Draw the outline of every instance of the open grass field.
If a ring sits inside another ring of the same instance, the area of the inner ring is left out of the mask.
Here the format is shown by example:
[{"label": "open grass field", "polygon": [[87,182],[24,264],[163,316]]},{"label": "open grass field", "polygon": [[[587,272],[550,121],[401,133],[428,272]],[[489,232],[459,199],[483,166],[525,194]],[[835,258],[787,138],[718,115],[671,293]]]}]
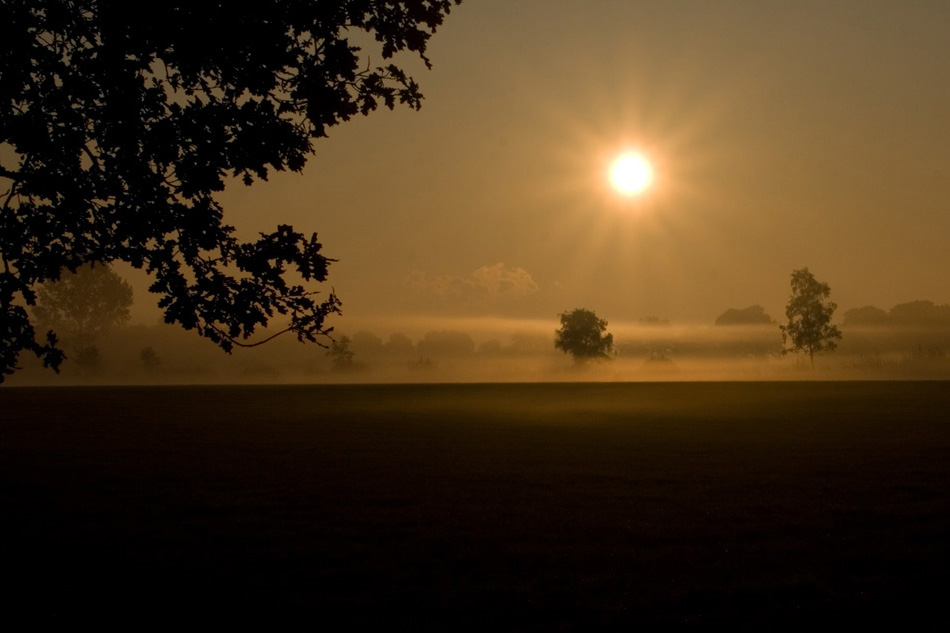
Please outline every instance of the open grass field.
[{"label": "open grass field", "polygon": [[234,387],[18,388],[0,390],[0,547],[4,620],[27,615],[35,621],[188,622],[300,621],[317,630],[410,627],[445,630],[599,630],[724,628],[728,630],[855,630],[912,624],[912,629],[946,630],[950,617],[950,384],[939,382],[553,384]]}]

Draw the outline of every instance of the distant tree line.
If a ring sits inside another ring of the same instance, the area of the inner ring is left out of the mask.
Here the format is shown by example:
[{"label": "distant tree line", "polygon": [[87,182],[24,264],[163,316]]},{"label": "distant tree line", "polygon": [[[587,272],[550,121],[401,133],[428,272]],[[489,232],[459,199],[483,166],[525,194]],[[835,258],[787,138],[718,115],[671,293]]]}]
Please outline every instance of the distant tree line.
[{"label": "distant tree line", "polygon": [[950,305],[937,305],[930,301],[920,300],[895,305],[889,312],[873,306],[867,306],[846,311],[843,322],[845,326],[905,327],[930,328],[950,328]]},{"label": "distant tree line", "polygon": [[[791,295],[786,310],[787,321],[779,325],[783,344],[771,343],[762,328],[720,337],[685,339],[678,330],[669,329],[666,335],[642,333],[616,345],[612,334],[607,331],[607,321],[590,310],[580,308],[560,314],[560,327],[554,332],[554,349],[570,355],[578,368],[619,355],[648,361],[670,361],[674,357],[773,356],[783,353],[803,353],[813,364],[816,353],[835,350],[843,334],[831,321],[837,307],[830,299],[830,288],[804,268],[791,273]],[[63,335],[63,347],[80,370],[99,369],[110,359],[105,356],[123,357],[126,368],[134,357],[139,369],[157,376],[194,352],[175,348],[156,328],[126,328],[132,302],[132,288],[107,265],[86,266],[40,288],[37,303],[33,310],[35,321]],[[366,331],[336,335],[322,354],[309,353],[309,372],[348,372],[374,369],[424,371],[464,366],[465,361],[499,361],[505,358],[553,357],[549,335],[514,333],[507,344],[496,338],[477,343],[470,334],[455,330],[432,330],[415,340],[402,333],[392,333],[386,339]],[[896,305],[888,312],[872,306],[849,310],[844,316],[844,326],[928,327],[950,331],[950,307],[923,300]],[[716,319],[716,325],[772,325],[776,323],[759,304],[745,308],[727,310]],[[258,370],[279,374],[303,357],[262,354],[255,355]],[[943,358],[943,342],[914,340],[914,358]],[[641,325],[666,325],[668,321],[653,317],[639,320]],[[107,341],[106,356],[99,352],[103,342]],[[249,363],[251,355],[234,363]],[[117,336],[125,328],[130,334]]]},{"label": "distant tree line", "polygon": [[[950,305],[940,305],[928,300],[917,300],[896,305],[888,311],[871,305],[847,310],[843,314],[842,326],[850,327],[895,327],[940,328],[950,329]],[[715,325],[741,325],[774,324],[775,322],[758,304],[743,309],[729,308],[715,319]]]}]

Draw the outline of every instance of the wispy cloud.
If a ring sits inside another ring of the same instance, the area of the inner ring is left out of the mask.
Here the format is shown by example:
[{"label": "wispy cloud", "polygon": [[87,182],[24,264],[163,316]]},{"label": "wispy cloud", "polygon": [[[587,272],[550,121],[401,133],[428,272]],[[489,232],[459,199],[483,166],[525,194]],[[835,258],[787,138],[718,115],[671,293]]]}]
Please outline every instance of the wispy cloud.
[{"label": "wispy cloud", "polygon": [[405,285],[413,302],[421,307],[449,310],[469,310],[476,311],[516,304],[538,292],[539,288],[529,273],[520,267],[509,267],[502,263],[480,267],[467,277],[462,277],[451,275],[433,275],[417,271],[408,276],[405,281]]}]

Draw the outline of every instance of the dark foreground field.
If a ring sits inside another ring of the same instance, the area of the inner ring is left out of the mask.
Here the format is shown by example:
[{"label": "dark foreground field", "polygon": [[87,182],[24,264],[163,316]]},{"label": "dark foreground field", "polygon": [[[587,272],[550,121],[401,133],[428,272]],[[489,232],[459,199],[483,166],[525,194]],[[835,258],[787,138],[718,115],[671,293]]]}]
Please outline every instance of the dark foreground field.
[{"label": "dark foreground field", "polygon": [[950,391],[946,383],[682,383],[628,384],[2,389],[0,395],[0,542],[4,619],[129,622],[301,621],[310,629],[343,619],[343,628],[411,626],[449,630],[584,630],[683,627],[771,630],[852,630],[902,624],[947,631],[950,555]]}]

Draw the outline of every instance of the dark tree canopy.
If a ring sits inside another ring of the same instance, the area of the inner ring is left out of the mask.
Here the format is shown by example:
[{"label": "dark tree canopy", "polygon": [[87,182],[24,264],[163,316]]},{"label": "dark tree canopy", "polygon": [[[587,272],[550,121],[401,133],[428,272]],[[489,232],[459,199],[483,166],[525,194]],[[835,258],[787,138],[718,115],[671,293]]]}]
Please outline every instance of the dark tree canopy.
[{"label": "dark tree canopy", "polygon": [[458,0],[259,0],[252,3],[162,2],[143,5],[115,0],[0,0],[4,28],[0,46],[0,378],[14,371],[20,351],[30,351],[55,369],[62,359],[53,334],[38,337],[26,308],[36,303],[35,287],[89,262],[126,261],[150,274],[167,322],[196,330],[229,351],[276,315],[284,316],[298,339],[313,341],[328,332],[323,321],[340,306],[333,293],[320,298],[301,283],[326,281],[328,263],[315,234],[307,236],[284,224],[253,242],[237,241],[214,196],[232,176],[250,184],[276,170],[301,171],[316,139],[333,126],[382,105],[420,107],[422,96],[416,83],[395,63],[372,67],[356,45],[376,42],[373,60],[388,60],[401,50],[416,53],[428,65],[425,53],[429,38]]},{"label": "dark tree canopy", "polygon": [[607,325],[607,321],[598,317],[594,312],[584,309],[577,309],[559,314],[561,327],[555,331],[554,347],[571,355],[577,363],[583,363],[589,360],[608,359],[613,347],[613,335],[605,332]]},{"label": "dark tree canopy", "polygon": [[780,326],[785,344],[792,343],[783,352],[803,352],[807,353],[814,367],[814,353],[822,351],[834,351],[842,335],[839,329],[830,322],[837,305],[829,300],[830,292],[828,284],[817,281],[806,267],[792,272],[791,279],[792,294],[786,308],[787,324]]}]

